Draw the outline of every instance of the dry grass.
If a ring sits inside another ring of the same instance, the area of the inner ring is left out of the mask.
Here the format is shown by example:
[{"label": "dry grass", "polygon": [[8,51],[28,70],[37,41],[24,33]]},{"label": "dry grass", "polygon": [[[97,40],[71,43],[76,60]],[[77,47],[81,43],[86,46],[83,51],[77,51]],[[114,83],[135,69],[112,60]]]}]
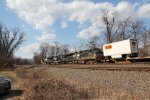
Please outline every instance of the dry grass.
[{"label": "dry grass", "polygon": [[86,100],[91,99],[90,95],[84,90],[80,89],[80,90],[78,89],[74,86],[65,82],[64,80],[59,80],[47,73],[47,69],[43,68],[32,68],[28,69],[24,68],[18,68],[16,71],[18,76],[20,77],[20,85],[23,87],[24,91],[24,92],[22,96],[15,99],[24,100]]}]

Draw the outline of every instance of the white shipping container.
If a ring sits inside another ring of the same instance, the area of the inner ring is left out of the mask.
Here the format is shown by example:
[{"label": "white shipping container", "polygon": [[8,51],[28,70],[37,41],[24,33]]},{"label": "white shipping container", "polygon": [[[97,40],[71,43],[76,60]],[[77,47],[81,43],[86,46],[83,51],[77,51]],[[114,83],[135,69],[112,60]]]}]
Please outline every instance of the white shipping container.
[{"label": "white shipping container", "polygon": [[127,39],[129,40],[125,40],[121,41],[108,44],[107,44],[103,46],[103,50],[104,56],[111,56],[113,58],[121,58],[122,56],[122,54],[131,54],[138,53],[138,48],[137,41],[133,39]]}]

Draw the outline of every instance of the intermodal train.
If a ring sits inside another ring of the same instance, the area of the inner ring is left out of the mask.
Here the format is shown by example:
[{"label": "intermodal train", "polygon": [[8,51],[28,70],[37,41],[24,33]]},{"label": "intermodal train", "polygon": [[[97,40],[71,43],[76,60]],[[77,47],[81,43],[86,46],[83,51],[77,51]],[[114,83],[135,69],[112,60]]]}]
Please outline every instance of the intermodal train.
[{"label": "intermodal train", "polygon": [[138,44],[136,40],[134,39],[129,39],[125,40],[111,43],[104,45],[103,44],[103,49],[97,48],[87,50],[83,50],[78,52],[71,53],[69,54],[56,56],[52,57],[48,57],[48,58],[42,60],[42,63],[49,64],[70,64],[79,63],[90,64],[101,63],[105,63],[107,62],[112,63],[116,62],[120,60],[124,60],[135,61],[135,60],[138,56]]}]

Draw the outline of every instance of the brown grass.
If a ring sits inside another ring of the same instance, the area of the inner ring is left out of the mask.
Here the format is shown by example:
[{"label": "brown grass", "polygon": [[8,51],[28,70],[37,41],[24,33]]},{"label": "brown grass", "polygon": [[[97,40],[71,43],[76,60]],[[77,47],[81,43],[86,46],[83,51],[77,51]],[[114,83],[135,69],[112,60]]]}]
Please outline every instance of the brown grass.
[{"label": "brown grass", "polygon": [[87,100],[91,98],[89,94],[84,90],[79,90],[74,86],[69,84],[62,80],[58,80],[55,78],[51,76],[47,73],[45,68],[36,69],[32,68],[30,69],[22,68],[18,68],[16,71],[18,76],[20,77],[20,84],[24,89],[25,90],[23,95],[17,99],[32,100]]}]

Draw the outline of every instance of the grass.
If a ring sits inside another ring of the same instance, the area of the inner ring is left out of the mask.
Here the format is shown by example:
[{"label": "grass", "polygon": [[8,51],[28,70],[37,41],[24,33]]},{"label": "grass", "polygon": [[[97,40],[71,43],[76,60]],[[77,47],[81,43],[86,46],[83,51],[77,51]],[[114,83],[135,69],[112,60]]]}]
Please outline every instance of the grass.
[{"label": "grass", "polygon": [[81,89],[77,89],[76,86],[69,84],[64,80],[59,80],[52,76],[48,73],[45,71],[48,69],[42,68],[37,68],[39,69],[33,68],[28,69],[22,68],[18,68],[16,71],[18,76],[20,77],[20,85],[23,87],[24,91],[23,95],[19,97],[18,98],[18,99],[33,100],[87,100],[91,99],[90,95],[86,92],[86,90]]}]

